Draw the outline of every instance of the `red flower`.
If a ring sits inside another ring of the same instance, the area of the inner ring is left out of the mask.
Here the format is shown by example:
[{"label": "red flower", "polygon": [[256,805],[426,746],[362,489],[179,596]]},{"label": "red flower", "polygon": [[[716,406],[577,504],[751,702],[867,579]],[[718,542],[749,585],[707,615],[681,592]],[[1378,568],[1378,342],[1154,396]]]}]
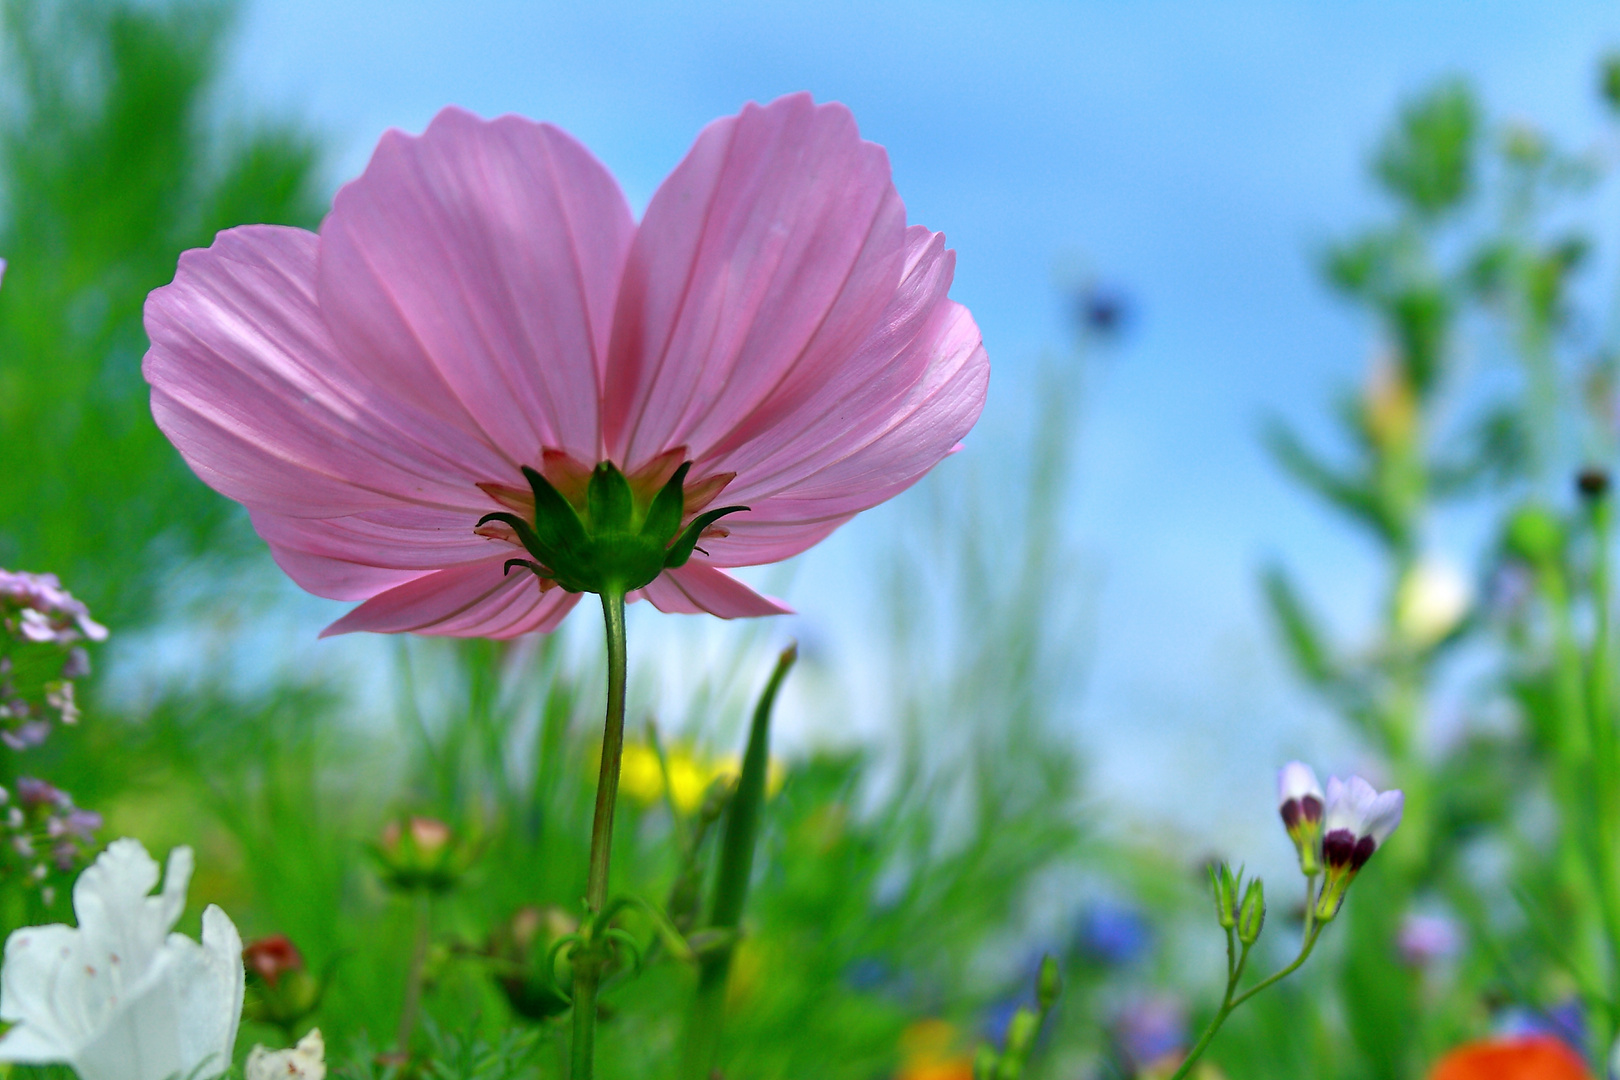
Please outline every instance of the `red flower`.
[{"label": "red flower", "polygon": [[1466,1044],[1453,1050],[1438,1062],[1428,1080],[1593,1080],[1582,1059],[1562,1041],[1552,1036],[1538,1035],[1517,1038],[1484,1040]]}]

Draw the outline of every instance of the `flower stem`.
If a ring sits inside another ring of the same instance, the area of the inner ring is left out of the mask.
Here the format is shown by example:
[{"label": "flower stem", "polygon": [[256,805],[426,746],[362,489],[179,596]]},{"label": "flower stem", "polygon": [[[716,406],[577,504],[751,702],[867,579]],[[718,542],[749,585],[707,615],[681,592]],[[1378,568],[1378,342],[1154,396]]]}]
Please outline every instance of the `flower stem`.
[{"label": "flower stem", "polygon": [[[1317,923],[1306,930],[1300,953],[1290,964],[1239,995],[1235,993],[1250,949],[1246,945],[1234,964],[1231,958],[1231,934],[1229,930],[1229,977],[1221,1006],[1194,1046],[1189,1051],[1170,1080],[1185,1080],[1232,1012],[1256,994],[1278,982],[1299,968],[1308,958],[1324,924]],[[1307,920],[1311,907],[1308,887]]]},{"label": "flower stem", "polygon": [[[623,746],[627,663],[626,656],[625,606],[623,592],[604,592],[601,596],[605,622],[608,663],[608,696],[600,769],[591,840],[586,900],[588,910],[593,917],[606,905],[613,825]],[[576,947],[573,957],[573,1032],[570,1074],[573,1080],[591,1080],[594,1072],[594,1043],[597,993],[606,958],[597,946],[590,944]]]},{"label": "flower stem", "polygon": [[421,891],[415,898],[415,922],[412,951],[410,959],[399,1026],[396,1039],[396,1054],[402,1061],[410,1057],[410,1041],[419,1015],[423,980],[431,933],[431,896]]}]

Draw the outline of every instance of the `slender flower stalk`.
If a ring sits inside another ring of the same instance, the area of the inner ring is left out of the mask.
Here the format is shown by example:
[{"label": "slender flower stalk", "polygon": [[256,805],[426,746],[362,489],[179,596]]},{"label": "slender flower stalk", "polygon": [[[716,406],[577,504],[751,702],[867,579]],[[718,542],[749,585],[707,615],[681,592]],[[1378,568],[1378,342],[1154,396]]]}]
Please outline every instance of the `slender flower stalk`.
[{"label": "slender flower stalk", "polygon": [[[586,902],[590,916],[601,913],[607,902],[614,818],[624,741],[625,698],[627,671],[624,595],[620,592],[606,592],[601,595],[607,642],[608,674],[607,707],[589,856]],[[594,1041],[599,983],[607,958],[593,942],[577,945],[573,955],[573,1037],[571,1047],[571,1075],[574,1080],[590,1080],[594,1072]]]},{"label": "slender flower stalk", "polygon": [[[1300,951],[1289,964],[1245,990],[1238,991],[1251,949],[1259,937],[1266,917],[1263,889],[1257,878],[1242,889],[1242,875],[1223,865],[1210,871],[1219,924],[1227,937],[1227,981],[1219,1008],[1170,1080],[1185,1080],[1231,1014],[1244,1003],[1298,970],[1307,961],[1327,924],[1336,917],[1350,883],[1399,824],[1405,803],[1402,791],[1378,792],[1361,777],[1330,778],[1324,793],[1312,768],[1300,762],[1291,762],[1280,771],[1278,781],[1279,812],[1298,854],[1305,885],[1305,920]],[[1318,874],[1324,878],[1318,891]]]}]

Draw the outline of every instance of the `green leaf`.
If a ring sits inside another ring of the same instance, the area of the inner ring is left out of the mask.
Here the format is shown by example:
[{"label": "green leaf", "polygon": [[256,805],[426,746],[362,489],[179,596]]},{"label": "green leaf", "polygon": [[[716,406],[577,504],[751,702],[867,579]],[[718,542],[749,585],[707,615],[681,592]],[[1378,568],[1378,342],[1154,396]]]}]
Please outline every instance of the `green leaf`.
[{"label": "green leaf", "polygon": [[1294,478],[1373,531],[1381,540],[1392,545],[1401,544],[1405,531],[1389,512],[1372,485],[1344,475],[1316,457],[1285,424],[1272,420],[1264,427],[1263,440],[1277,461]]},{"label": "green leaf", "polygon": [[1373,172],[1386,190],[1420,217],[1435,217],[1460,205],[1472,194],[1479,117],[1474,95],[1465,83],[1454,80],[1437,85],[1403,108],[1395,129],[1388,134],[1374,161]]},{"label": "green leaf", "polygon": [[1318,686],[1327,686],[1337,679],[1338,673],[1319,632],[1315,618],[1309,613],[1285,571],[1274,564],[1263,571],[1262,584],[1270,608],[1291,658],[1302,675],[1311,683]]}]

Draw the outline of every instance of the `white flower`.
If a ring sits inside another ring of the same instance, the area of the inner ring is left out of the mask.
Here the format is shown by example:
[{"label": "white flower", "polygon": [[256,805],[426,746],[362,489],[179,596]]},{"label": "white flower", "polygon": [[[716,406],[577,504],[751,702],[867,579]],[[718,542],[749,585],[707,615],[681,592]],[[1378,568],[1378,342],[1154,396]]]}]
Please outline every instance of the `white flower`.
[{"label": "white flower", "polygon": [[247,1058],[245,1073],[246,1080],[324,1080],[326,1074],[323,1039],[318,1028],[306,1034],[294,1048],[270,1051],[261,1045],[256,1045]]},{"label": "white flower", "polygon": [[1404,795],[1399,789],[1379,793],[1364,779],[1353,775],[1347,782],[1331,777],[1327,784],[1322,843],[1322,859],[1326,869],[1326,878],[1316,904],[1315,915],[1323,922],[1336,916],[1349,884],[1376,850],[1388,839],[1400,822],[1404,806]]},{"label": "white flower", "polygon": [[0,980],[0,1018],[17,1024],[0,1039],[0,1062],[68,1064],[85,1080],[211,1080],[229,1068],[243,1001],[242,941],[230,919],[215,905],[203,912],[201,944],[171,930],[183,910],[193,860],[189,847],[172,850],[161,893],[150,896],[159,879],[159,867],[136,839],[115,840],[74,883],[73,902],[79,926],[53,925],[20,929],[8,937]]},{"label": "white flower", "polygon": [[[1324,801],[1324,794],[1315,774],[1309,765],[1296,761],[1291,761],[1278,773],[1278,806],[1286,821],[1292,815],[1303,814],[1313,819],[1320,818]],[[1291,803],[1294,809],[1290,812]]]},{"label": "white flower", "polygon": [[1398,586],[1396,600],[1396,626],[1403,637],[1421,647],[1433,646],[1449,635],[1462,621],[1472,604],[1472,589],[1468,580],[1453,562],[1429,556],[1421,560],[1407,572]]},{"label": "white flower", "polygon": [[1399,789],[1379,793],[1364,779],[1353,775],[1347,782],[1331,777],[1327,785],[1324,830],[1324,858],[1330,867],[1349,865],[1352,871],[1358,870],[1399,824],[1404,808],[1404,795]]},{"label": "white flower", "polygon": [[1302,873],[1313,875],[1319,871],[1318,850],[1324,806],[1324,794],[1313,770],[1303,762],[1293,761],[1280,770],[1278,777],[1278,799],[1279,811],[1288,833],[1298,852]]}]

